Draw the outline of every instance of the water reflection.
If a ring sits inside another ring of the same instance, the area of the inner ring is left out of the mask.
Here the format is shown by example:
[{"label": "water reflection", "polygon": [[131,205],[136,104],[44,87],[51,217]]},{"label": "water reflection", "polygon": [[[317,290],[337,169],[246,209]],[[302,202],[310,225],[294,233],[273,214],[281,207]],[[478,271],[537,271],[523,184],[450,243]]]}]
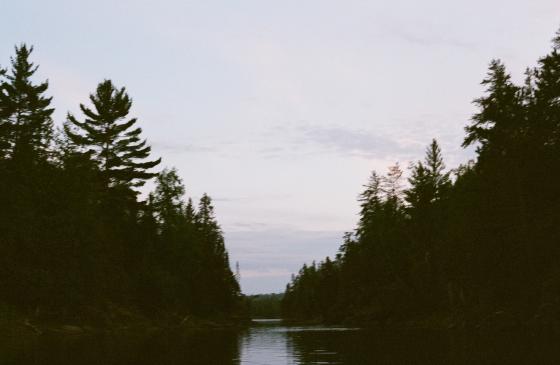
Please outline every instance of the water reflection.
[{"label": "water reflection", "polygon": [[474,364],[560,364],[560,348],[557,336],[548,333],[532,334],[524,332],[502,332],[470,333],[459,331],[440,331],[418,330],[395,331],[339,330],[325,329],[327,330],[289,331],[287,341],[292,344],[293,352],[297,364],[419,364],[423,365],[444,364],[457,364],[461,365]]},{"label": "water reflection", "polygon": [[287,326],[278,321],[258,321],[251,328],[241,331],[212,330],[189,333],[169,331],[154,331],[148,334],[114,334],[78,336],[45,335],[26,341],[21,341],[15,336],[0,335],[0,364],[15,365],[25,364],[96,365],[128,364],[143,365],[190,364],[199,365],[238,365],[347,364],[512,364],[560,364],[560,349],[557,336],[548,333],[532,334],[521,332],[469,333],[457,331],[372,331],[341,327],[309,326]]},{"label": "water reflection", "polygon": [[147,365],[185,364],[202,365],[239,365],[239,333],[235,331],[201,331],[194,333],[184,333],[177,331],[155,332],[148,334],[134,334],[128,333],[99,335],[65,336],[54,334],[40,336],[23,344],[14,339],[7,341],[0,346],[0,365],[21,365],[25,364],[42,365],[75,365],[79,364],[90,365],[118,365],[122,364]]},{"label": "water reflection", "polygon": [[297,363],[294,357],[294,352],[291,344],[288,340],[285,329],[288,327],[283,326],[279,320],[256,320],[250,330],[245,333],[241,340],[241,364],[264,364],[275,365],[280,364],[284,365]]}]

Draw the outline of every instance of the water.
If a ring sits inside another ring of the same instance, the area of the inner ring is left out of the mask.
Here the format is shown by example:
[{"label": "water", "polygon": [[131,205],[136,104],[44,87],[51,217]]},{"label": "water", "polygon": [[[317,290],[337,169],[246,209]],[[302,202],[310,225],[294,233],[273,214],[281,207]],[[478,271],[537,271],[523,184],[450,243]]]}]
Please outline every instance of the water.
[{"label": "water", "polygon": [[209,365],[249,365],[334,364],[490,364],[560,364],[560,342],[557,337],[546,333],[534,334],[519,332],[470,333],[459,331],[375,331],[346,327],[312,326],[287,326],[276,320],[256,322],[247,330],[212,330],[189,333],[169,331],[138,334],[64,336],[60,335],[41,336],[24,342],[0,334],[0,365],[41,364],[72,365],[76,364],[95,365],[129,364],[140,365],[192,364]]}]

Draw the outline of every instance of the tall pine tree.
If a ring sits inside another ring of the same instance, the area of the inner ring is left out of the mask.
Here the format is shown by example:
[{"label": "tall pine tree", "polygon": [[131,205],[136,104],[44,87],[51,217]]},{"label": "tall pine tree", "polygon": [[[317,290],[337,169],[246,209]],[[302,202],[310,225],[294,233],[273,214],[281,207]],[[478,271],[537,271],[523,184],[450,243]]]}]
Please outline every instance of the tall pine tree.
[{"label": "tall pine tree", "polygon": [[117,89],[110,80],[105,80],[98,85],[95,94],[90,94],[90,100],[93,105],[93,109],[80,103],[80,108],[85,116],[84,121],[80,121],[71,114],[68,115],[68,120],[64,127],[69,138],[76,144],[83,147],[98,164],[103,177],[107,184],[111,186],[126,186],[135,187],[142,186],[146,180],[158,175],[148,171],[160,163],[161,159],[147,161],[151,151],[151,147],[147,146],[146,140],[141,140],[140,136],[142,129],[134,126],[137,121],[136,117],[126,120],[133,102],[124,88]]},{"label": "tall pine tree", "polygon": [[39,67],[28,60],[34,48],[23,44],[15,47],[15,56],[11,60],[11,71],[5,75],[5,79],[0,88],[0,155],[14,159],[33,161],[47,158],[53,132],[52,120],[51,116],[54,111],[50,106],[52,98],[44,95],[49,86],[47,80],[36,85],[31,79]]}]

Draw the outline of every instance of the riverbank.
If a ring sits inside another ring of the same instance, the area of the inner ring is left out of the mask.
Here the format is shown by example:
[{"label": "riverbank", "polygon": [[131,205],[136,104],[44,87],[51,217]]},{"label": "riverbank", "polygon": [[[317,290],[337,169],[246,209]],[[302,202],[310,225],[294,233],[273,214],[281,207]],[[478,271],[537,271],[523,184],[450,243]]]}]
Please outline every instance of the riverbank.
[{"label": "riverbank", "polygon": [[134,332],[147,333],[166,330],[183,331],[190,331],[214,329],[239,329],[248,327],[251,321],[248,317],[236,316],[217,316],[209,318],[205,318],[189,315],[183,317],[175,314],[160,317],[156,319],[147,317],[130,310],[124,311],[122,309],[118,312],[105,313],[103,320],[96,320],[92,318],[82,319],[56,319],[34,318],[20,314],[14,311],[3,311],[0,315],[0,327],[2,331],[2,340],[15,339],[23,340],[47,334],[74,335],[98,334],[109,333]]},{"label": "riverbank", "polygon": [[542,313],[526,318],[503,310],[499,310],[482,315],[470,315],[442,312],[436,313],[426,316],[420,316],[405,318],[381,317],[365,313],[355,313],[342,319],[335,320],[331,319],[314,318],[301,320],[291,318],[283,319],[283,322],[289,325],[303,326],[324,325],[347,326],[368,329],[409,330],[488,330],[492,331],[511,330],[551,330],[560,334],[560,319],[552,313]]}]

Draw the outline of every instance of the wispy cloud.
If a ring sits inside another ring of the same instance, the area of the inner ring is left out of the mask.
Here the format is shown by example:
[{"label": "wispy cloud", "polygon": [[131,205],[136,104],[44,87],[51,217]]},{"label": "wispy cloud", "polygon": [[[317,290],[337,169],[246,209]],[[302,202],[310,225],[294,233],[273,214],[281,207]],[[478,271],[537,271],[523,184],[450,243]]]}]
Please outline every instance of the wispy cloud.
[{"label": "wispy cloud", "polygon": [[429,34],[417,31],[416,33],[409,32],[403,29],[394,29],[392,35],[409,43],[429,47],[451,47],[472,50],[476,50],[477,46],[474,42],[470,42],[455,38],[439,34]]},{"label": "wispy cloud", "polygon": [[299,127],[300,137],[300,141],[304,143],[311,143],[336,153],[346,155],[365,157],[376,157],[383,158],[393,154],[397,154],[406,150],[397,142],[390,138],[364,130],[346,128],[338,126],[318,126],[307,125]]},{"label": "wispy cloud", "polygon": [[423,144],[404,136],[398,136],[385,133],[385,128],[380,128],[377,133],[370,130],[349,127],[338,125],[322,125],[306,123],[300,123],[296,125],[274,128],[274,137],[277,142],[280,137],[284,140],[282,145],[274,145],[261,148],[259,152],[264,158],[289,158],[322,155],[326,153],[334,154],[343,157],[355,157],[380,160],[406,157],[417,154],[422,152]]},{"label": "wispy cloud", "polygon": [[292,272],[286,270],[272,269],[263,269],[261,270],[241,270],[241,274],[242,278],[248,279],[259,278],[269,278],[271,277],[284,279],[292,274]]},{"label": "wispy cloud", "polygon": [[281,291],[289,280],[292,273],[296,273],[303,263],[308,263],[314,260],[335,255],[341,243],[343,231],[312,231],[281,229],[253,230],[249,229],[245,231],[226,232],[225,237],[227,241],[232,263],[239,262],[241,269],[242,283],[244,292],[251,293],[266,292],[271,290]]},{"label": "wispy cloud", "polygon": [[178,153],[178,154],[187,152],[190,153],[201,153],[214,152],[218,150],[217,147],[211,146],[205,146],[186,143],[185,144],[175,143],[171,143],[159,141],[151,142],[152,147],[156,150],[163,152],[172,153]]},{"label": "wispy cloud", "polygon": [[226,197],[222,197],[218,196],[212,200],[216,201],[229,203],[227,202],[247,202],[266,201],[282,199],[291,198],[293,194],[264,194],[266,195],[260,194],[261,195],[257,194],[253,195],[242,196]]}]

